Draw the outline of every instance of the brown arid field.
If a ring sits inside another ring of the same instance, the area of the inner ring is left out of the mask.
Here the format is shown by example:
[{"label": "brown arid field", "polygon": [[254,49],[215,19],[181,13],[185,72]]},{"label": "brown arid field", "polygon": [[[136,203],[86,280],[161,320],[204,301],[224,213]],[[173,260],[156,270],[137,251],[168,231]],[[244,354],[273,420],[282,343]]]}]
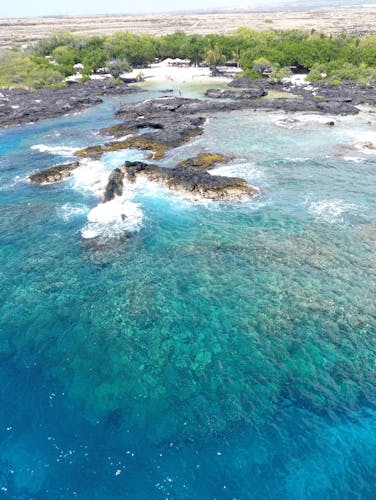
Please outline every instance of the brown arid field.
[{"label": "brown arid field", "polygon": [[10,47],[21,44],[37,41],[52,32],[63,30],[69,31],[82,35],[89,35],[100,34],[109,35],[121,30],[137,34],[147,34],[162,35],[172,33],[176,31],[183,31],[189,34],[207,34],[211,33],[230,34],[239,26],[246,26],[257,30],[268,29],[316,29],[330,34],[347,33],[363,35],[376,33],[376,7],[361,7],[355,8],[285,12],[258,12],[246,11],[196,14],[158,14],[136,15],[118,15],[79,17],[52,17],[32,18],[0,19],[0,47]]}]

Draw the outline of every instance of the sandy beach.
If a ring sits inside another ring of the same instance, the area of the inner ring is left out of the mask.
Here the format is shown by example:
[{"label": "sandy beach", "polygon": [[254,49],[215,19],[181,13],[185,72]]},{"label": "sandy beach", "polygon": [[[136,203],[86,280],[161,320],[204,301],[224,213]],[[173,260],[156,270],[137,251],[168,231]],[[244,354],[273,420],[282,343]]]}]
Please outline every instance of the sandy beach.
[{"label": "sandy beach", "polygon": [[233,78],[233,74],[241,72],[241,69],[237,68],[227,68],[228,72],[228,76],[223,76],[215,77],[211,76],[211,70],[207,67],[195,67],[197,66],[179,67],[170,66],[167,64],[162,62],[157,64],[153,64],[146,68],[135,69],[131,72],[123,75],[127,78],[137,78],[140,74],[148,82],[166,82],[166,84],[177,83],[186,83],[190,82],[205,83],[210,81],[214,83],[227,82]]}]

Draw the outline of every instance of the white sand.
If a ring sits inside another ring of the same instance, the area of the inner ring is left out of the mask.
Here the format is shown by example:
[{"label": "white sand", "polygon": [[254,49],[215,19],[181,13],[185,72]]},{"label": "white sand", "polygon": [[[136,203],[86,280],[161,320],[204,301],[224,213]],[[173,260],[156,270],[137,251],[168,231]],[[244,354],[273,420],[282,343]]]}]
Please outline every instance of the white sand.
[{"label": "white sand", "polygon": [[[172,82],[214,82],[227,82],[233,78],[230,76],[212,77],[209,67],[197,67],[193,66],[187,67],[179,67],[169,66],[166,64],[160,63],[158,64],[153,64],[146,68],[136,69],[129,73],[122,75],[127,78],[136,78],[141,73],[146,81],[165,82],[167,83]],[[237,68],[231,68],[231,72],[237,71]]]},{"label": "white sand", "polygon": [[308,74],[297,74],[286,77],[282,79],[282,83],[289,83],[293,85],[300,86],[306,86],[310,84],[306,79],[306,78]]}]

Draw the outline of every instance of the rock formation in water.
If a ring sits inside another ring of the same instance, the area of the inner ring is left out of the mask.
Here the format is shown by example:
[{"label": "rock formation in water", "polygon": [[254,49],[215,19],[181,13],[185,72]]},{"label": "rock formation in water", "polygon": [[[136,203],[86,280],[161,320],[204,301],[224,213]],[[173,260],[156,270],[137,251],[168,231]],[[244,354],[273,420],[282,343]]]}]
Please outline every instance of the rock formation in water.
[{"label": "rock formation in water", "polygon": [[29,177],[30,181],[37,184],[47,184],[60,182],[67,179],[72,176],[72,171],[79,166],[79,161],[74,162],[52,166],[39,172],[32,173]]},{"label": "rock formation in water", "polygon": [[241,99],[254,99],[263,97],[267,95],[267,91],[264,88],[260,87],[258,88],[244,89],[239,91],[220,89],[209,89],[205,92],[205,96],[211,98],[218,98]]},{"label": "rock formation in water", "polygon": [[102,204],[112,200],[117,196],[122,196],[123,192],[124,171],[121,168],[117,168],[112,171],[110,175],[104,192],[102,196]]},{"label": "rock formation in water", "polygon": [[216,165],[220,163],[225,163],[230,162],[232,158],[228,156],[218,153],[212,153],[200,152],[194,157],[183,160],[178,163],[178,166],[187,167],[193,167],[208,170],[212,168]]},{"label": "rock formation in water", "polygon": [[260,193],[256,187],[249,185],[245,179],[215,175],[211,175],[208,171],[200,168],[179,166],[171,168],[163,168],[156,165],[139,162],[126,162],[121,169],[124,173],[126,181],[133,183],[140,177],[144,177],[150,181],[157,182],[176,192],[196,198],[203,198],[215,200],[240,200],[247,196],[253,196]]}]

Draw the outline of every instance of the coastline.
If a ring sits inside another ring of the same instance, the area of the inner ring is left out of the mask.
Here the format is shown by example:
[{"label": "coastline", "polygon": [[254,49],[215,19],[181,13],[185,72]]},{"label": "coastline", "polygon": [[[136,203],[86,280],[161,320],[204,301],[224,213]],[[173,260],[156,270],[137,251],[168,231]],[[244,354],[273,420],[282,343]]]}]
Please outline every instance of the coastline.
[{"label": "coastline", "polygon": [[[42,89],[33,92],[22,88],[0,88],[0,128],[52,118],[79,111],[101,103],[103,96],[127,95],[131,93],[142,92],[149,89],[149,85],[163,96],[187,97],[186,90],[190,84],[204,86],[206,91],[204,102],[213,102],[206,98],[210,98],[228,105],[228,100],[233,103],[232,109],[257,109],[280,110],[287,112],[306,111],[310,112],[314,111],[323,114],[358,114],[358,104],[376,106],[376,91],[374,87],[362,88],[351,82],[345,82],[340,86],[330,86],[326,84],[297,84],[296,78],[285,79],[281,82],[273,83],[266,79],[258,80],[249,80],[245,78],[234,79],[232,74],[212,77],[208,67],[172,67],[161,64],[154,64],[146,68],[139,68],[123,75],[127,83],[115,84],[109,79],[92,79],[84,83],[79,82],[73,83],[61,89]],[[144,81],[130,83],[141,74]],[[251,96],[252,92],[266,91],[259,95]]]},{"label": "coastline", "polygon": [[141,92],[142,90],[125,84],[119,85],[114,85],[108,80],[91,80],[84,83],[77,83],[71,84],[61,89],[44,89],[33,91],[23,88],[0,88],[0,128],[28,123],[32,123],[41,120],[51,118],[56,118],[71,113],[79,112],[89,107],[99,104],[103,102],[101,97],[107,95],[126,95],[137,92]]},{"label": "coastline", "polygon": [[112,83],[111,78],[94,78],[84,83],[79,81],[72,83],[61,89],[44,89],[33,91],[23,88],[0,88],[0,128],[34,122],[45,119],[54,118],[74,112],[78,112],[101,103],[104,96],[127,95],[131,93],[143,92],[143,88],[149,84],[166,84],[166,89],[179,94],[180,90],[179,86],[186,83],[224,85],[232,80],[232,76],[211,77],[209,68],[187,67],[170,67],[158,64],[154,64],[149,67],[136,69],[129,73],[123,75],[125,79],[134,80],[142,72],[144,80],[138,83],[127,83],[120,84]]}]

